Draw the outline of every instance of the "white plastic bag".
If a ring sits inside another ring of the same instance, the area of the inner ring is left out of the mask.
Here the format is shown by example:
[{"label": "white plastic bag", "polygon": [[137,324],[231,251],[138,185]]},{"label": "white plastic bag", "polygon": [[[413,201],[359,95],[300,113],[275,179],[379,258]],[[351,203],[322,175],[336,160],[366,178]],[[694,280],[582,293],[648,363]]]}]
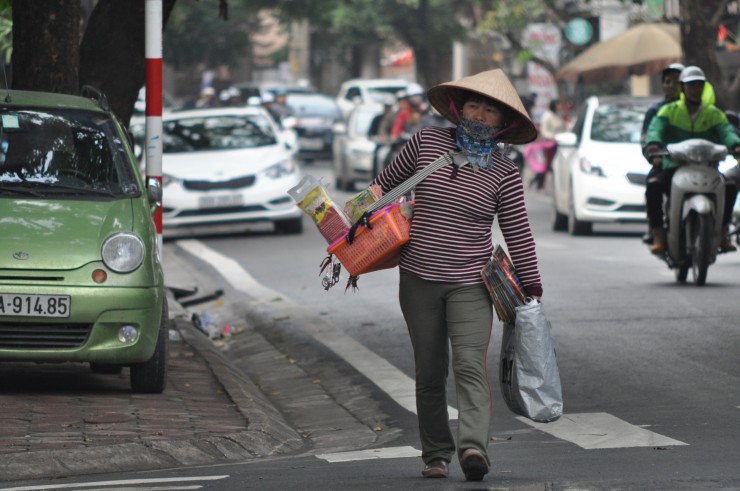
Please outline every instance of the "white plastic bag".
[{"label": "white plastic bag", "polygon": [[554,344],[550,331],[551,325],[546,316],[541,302],[532,300],[526,304],[516,308],[515,324],[504,323],[499,370],[500,387],[505,401],[510,410],[537,422],[549,422],[557,420],[563,413],[562,391]]}]

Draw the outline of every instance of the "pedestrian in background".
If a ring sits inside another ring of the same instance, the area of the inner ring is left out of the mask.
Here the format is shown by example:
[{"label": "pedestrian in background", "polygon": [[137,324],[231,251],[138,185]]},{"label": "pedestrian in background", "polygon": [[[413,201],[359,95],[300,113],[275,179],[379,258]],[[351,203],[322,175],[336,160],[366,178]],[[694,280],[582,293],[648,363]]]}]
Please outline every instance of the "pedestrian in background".
[{"label": "pedestrian in background", "polygon": [[536,140],[527,144],[524,148],[523,155],[526,161],[527,166],[532,175],[528,185],[529,189],[534,187],[538,192],[544,192],[546,177],[549,167],[548,159],[551,151],[555,144],[553,140],[544,139],[540,133]]},{"label": "pedestrian in background", "polygon": [[541,116],[539,129],[542,139],[550,143],[546,151],[547,170],[542,180],[542,185],[544,188],[546,176],[552,169],[552,162],[557,150],[557,146],[555,140],[555,135],[568,129],[562,114],[562,105],[559,99],[552,99],[549,104],[549,108]]},{"label": "pedestrian in background", "polygon": [[[535,139],[537,132],[513,86],[502,70],[495,69],[439,85],[427,91],[428,100],[454,127],[428,127],[414,134],[400,152],[373,182],[387,192],[446,153],[461,150],[461,162],[437,169],[416,186],[414,211],[409,242],[404,246],[400,262],[399,300],[412,344],[415,364],[416,398],[424,477],[443,478],[449,475],[448,464],[457,457],[467,480],[480,481],[489,471],[491,460],[488,452],[492,404],[486,361],[493,320],[492,301],[480,274],[493,252],[492,225],[497,216],[507,248],[528,296],[539,299],[542,289],[534,242],[526,212],[522,180],[517,166],[499,153],[498,142],[525,144]],[[450,349],[459,407],[457,442],[451,431],[447,407],[447,384]]]},{"label": "pedestrian in background", "polygon": [[218,107],[218,101],[216,97],[216,92],[214,88],[209,86],[210,87],[204,87],[201,91],[199,99],[195,103],[196,108],[203,108]]}]

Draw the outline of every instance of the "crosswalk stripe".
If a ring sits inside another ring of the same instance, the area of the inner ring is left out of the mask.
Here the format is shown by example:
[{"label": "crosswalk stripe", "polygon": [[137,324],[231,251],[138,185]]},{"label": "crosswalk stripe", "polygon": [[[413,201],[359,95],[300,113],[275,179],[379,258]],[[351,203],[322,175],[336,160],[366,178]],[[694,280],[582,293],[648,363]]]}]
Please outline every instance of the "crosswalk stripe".
[{"label": "crosswalk stripe", "polygon": [[[667,437],[628,423],[607,413],[583,413],[579,414],[564,414],[559,420],[548,423],[538,423],[522,417],[515,418],[558,439],[573,443],[587,450],[613,448],[650,447],[657,447],[687,445],[686,443]],[[409,446],[402,446],[335,453],[319,454],[316,457],[331,463],[376,459],[386,459],[420,457],[421,451]]]},{"label": "crosswalk stripe", "polygon": [[[370,380],[398,404],[416,415],[415,390],[415,382],[392,364],[334,326],[327,324],[320,329],[307,322],[303,329],[318,341],[326,346]],[[245,270],[236,261],[209,248],[199,241],[191,239],[178,241],[179,246],[191,254],[211,264],[225,280],[235,288],[259,300],[266,301],[280,297],[285,305],[297,305],[284,295],[261,285]],[[449,418],[455,421],[458,417],[458,410],[448,405]]]},{"label": "crosswalk stripe", "polygon": [[585,449],[598,449],[636,447],[646,447],[686,445],[686,443],[666,437],[640,427],[628,423],[608,413],[582,413],[580,414],[564,414],[558,420],[548,423],[538,423],[523,417],[517,417],[517,419],[539,430],[558,438],[575,444]]},{"label": "crosswalk stripe", "polygon": [[401,447],[392,447],[333,453],[321,454],[317,454],[316,457],[331,463],[354,461],[362,460],[379,459],[405,458],[410,457],[421,457],[421,451],[409,446],[403,446]]}]

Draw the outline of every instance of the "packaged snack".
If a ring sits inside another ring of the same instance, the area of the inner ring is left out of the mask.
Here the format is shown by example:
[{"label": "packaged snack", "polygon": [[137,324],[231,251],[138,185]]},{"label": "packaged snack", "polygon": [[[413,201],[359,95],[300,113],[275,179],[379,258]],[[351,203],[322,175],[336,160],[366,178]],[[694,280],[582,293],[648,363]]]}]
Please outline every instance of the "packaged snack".
[{"label": "packaged snack", "polygon": [[312,176],[307,175],[294,187],[288,190],[288,194],[293,198],[304,212],[312,218],[322,236],[330,243],[343,236],[349,231],[351,223],[342,210],[333,202],[320,182]]},{"label": "packaged snack", "polygon": [[382,195],[382,191],[379,185],[371,185],[366,189],[358,193],[345,202],[344,209],[344,213],[352,223],[356,222],[367,210],[369,206],[377,201]]}]

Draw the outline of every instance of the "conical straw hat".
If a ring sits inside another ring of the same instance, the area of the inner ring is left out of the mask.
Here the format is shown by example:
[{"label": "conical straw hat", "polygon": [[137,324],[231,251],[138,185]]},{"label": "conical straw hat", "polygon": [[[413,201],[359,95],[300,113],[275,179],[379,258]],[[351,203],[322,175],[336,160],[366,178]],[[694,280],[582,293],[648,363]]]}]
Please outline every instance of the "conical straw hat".
[{"label": "conical straw hat", "polygon": [[[519,144],[527,143],[537,138],[537,131],[514,87],[501,69],[494,69],[466,77],[456,81],[446,82],[428,89],[427,96],[430,103],[443,117],[455,124],[461,123],[458,116],[462,111],[462,104],[469,94],[465,92],[472,92],[489,98],[510,108],[516,117],[511,127],[500,136],[501,141],[510,143]],[[458,114],[452,109],[451,104],[456,108]]]}]

